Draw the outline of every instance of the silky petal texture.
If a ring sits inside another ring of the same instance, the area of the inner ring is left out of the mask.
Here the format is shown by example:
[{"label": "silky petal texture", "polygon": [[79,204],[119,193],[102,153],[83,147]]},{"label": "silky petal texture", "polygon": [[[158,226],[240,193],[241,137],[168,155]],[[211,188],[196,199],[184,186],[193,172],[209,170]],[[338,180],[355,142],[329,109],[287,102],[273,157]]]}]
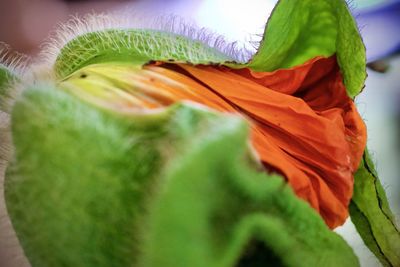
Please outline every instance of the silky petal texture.
[{"label": "silky petal texture", "polygon": [[159,79],[152,79],[152,84],[173,95],[173,101],[192,100],[220,111],[239,112],[252,122],[252,143],[265,166],[270,170],[276,171],[284,175],[299,197],[309,202],[322,216],[329,227],[334,228],[342,224],[348,216],[348,206],[353,190],[353,174],[357,169],[366,144],[366,128],[353,102],[347,95],[335,57],[326,58],[318,57],[302,65],[289,69],[285,69],[272,72],[255,72],[249,69],[232,70],[226,67],[198,65],[157,63],[143,68],[148,71],[159,74]]},{"label": "silky petal texture", "polygon": [[353,175],[357,169],[366,143],[366,128],[347,92],[335,56],[327,58],[318,57],[303,64],[289,69],[283,69],[273,72],[256,72],[250,69],[234,69],[218,65],[198,65],[158,62],[152,63],[141,67],[118,63],[111,65],[97,64],[86,67],[71,76],[61,84],[63,88],[94,104],[104,108],[130,110],[134,112],[143,112],[164,107],[183,100],[190,100],[207,106],[215,110],[240,114],[252,123],[252,143],[266,169],[282,174],[292,186],[299,197],[309,202],[322,216],[331,228],[343,224],[348,215],[348,207],[353,191]]}]

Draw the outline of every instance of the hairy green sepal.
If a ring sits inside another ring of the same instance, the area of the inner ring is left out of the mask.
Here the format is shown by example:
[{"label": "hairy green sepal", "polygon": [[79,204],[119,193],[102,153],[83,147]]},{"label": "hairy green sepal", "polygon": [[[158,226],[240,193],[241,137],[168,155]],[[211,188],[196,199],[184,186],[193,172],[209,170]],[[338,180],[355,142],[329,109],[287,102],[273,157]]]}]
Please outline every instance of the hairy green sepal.
[{"label": "hairy green sepal", "polygon": [[150,118],[156,123],[143,124],[130,117],[95,108],[64,92],[48,85],[30,88],[16,101],[12,115],[12,131],[15,148],[14,158],[7,170],[5,189],[7,205],[12,221],[25,252],[33,267],[78,266],[127,266],[202,267],[263,266],[269,263],[277,266],[358,266],[358,262],[351,249],[340,236],[329,230],[320,217],[309,205],[296,197],[282,178],[257,171],[247,150],[248,126],[240,117],[219,114],[187,104],[178,104],[166,109],[162,116]]},{"label": "hairy green sepal", "polygon": [[183,36],[171,33],[153,30],[131,29],[122,30],[114,29],[110,29],[100,32],[92,32],[75,38],[62,48],[58,56],[54,67],[56,74],[59,79],[63,79],[81,68],[90,64],[106,62],[127,62],[142,65],[152,61],[168,61],[172,60],[178,62],[198,64],[210,64],[210,62],[220,62],[232,60],[229,56],[225,55],[217,50],[211,48],[199,41],[192,40]]},{"label": "hairy green sepal", "polygon": [[258,51],[246,66],[258,71],[272,71],[282,68],[289,68],[301,64],[310,59],[319,56],[327,57],[336,54],[341,69],[348,94],[350,97],[354,97],[362,90],[366,76],[366,63],[365,48],[360,35],[355,21],[348,9],[346,1],[342,0],[304,0],[300,1],[290,0],[280,0],[271,15],[268,21],[263,38]]},{"label": "hairy green sepal", "polygon": [[354,194],[350,206],[350,212],[351,218],[363,240],[368,247],[377,257],[384,266],[392,267],[393,266],[400,266],[400,233],[396,223],[395,218],[390,210],[385,192],[379,180],[377,173],[371,160],[368,151],[366,151],[359,168],[355,176]]},{"label": "hairy green sepal", "polygon": [[4,65],[0,63],[0,111],[5,112],[9,112],[11,107],[10,108],[9,100],[12,89],[12,86],[14,82],[18,80],[17,76],[11,69]]},{"label": "hairy green sepal", "polygon": [[187,37],[175,34],[151,30],[128,29],[124,30],[106,30],[102,32],[94,32],[82,35],[69,42],[61,51],[54,67],[58,78],[63,79],[77,70],[92,63],[115,62],[128,62],[140,64],[145,64],[152,60],[163,61],[188,62],[194,64],[224,64],[234,68],[241,68],[248,67],[258,71],[272,71],[283,68],[289,68],[303,63],[317,56],[323,56],[327,57],[336,54],[342,71],[345,85],[349,96],[354,97],[362,90],[366,76],[365,66],[366,62],[365,49],[355,21],[348,9],[346,1],[342,0],[305,0],[301,1],[289,0],[280,0],[277,4],[269,19],[265,29],[264,35],[257,52],[248,63],[238,63],[231,57],[199,41],[194,41]]},{"label": "hairy green sepal", "polygon": [[0,63],[0,95],[3,95],[4,93],[7,89],[10,82],[11,81],[14,79],[14,75],[12,73],[6,66]]}]

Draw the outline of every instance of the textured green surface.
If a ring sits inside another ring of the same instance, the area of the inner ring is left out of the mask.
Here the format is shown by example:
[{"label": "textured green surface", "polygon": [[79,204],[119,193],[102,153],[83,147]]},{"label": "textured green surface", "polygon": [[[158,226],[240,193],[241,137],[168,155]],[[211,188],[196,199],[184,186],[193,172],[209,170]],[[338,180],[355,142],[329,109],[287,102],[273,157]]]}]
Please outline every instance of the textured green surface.
[{"label": "textured green surface", "polygon": [[0,63],[0,94],[4,94],[4,93],[6,90],[9,83],[12,78],[13,75],[11,73],[7,68],[7,67]]},{"label": "textured green surface", "polygon": [[366,150],[363,160],[355,177],[354,193],[350,207],[350,212],[351,218],[363,240],[368,247],[377,257],[384,266],[400,266],[400,234],[393,215],[390,210],[385,193],[379,180],[368,152]]},{"label": "textured green surface", "polygon": [[258,172],[247,151],[248,126],[239,117],[223,115],[181,104],[169,107],[165,114],[154,119],[156,123],[145,124],[130,117],[102,111],[50,86],[27,89],[15,105],[12,116],[12,130],[15,147],[15,157],[7,171],[5,190],[8,210],[25,252],[33,267],[75,266],[148,266],[181,267],[192,266],[254,266],[262,260],[264,265],[281,266],[358,266],[358,262],[350,247],[336,234],[328,229],[318,214],[304,202],[298,199],[280,177],[270,177],[263,172]]},{"label": "textured green surface", "polygon": [[136,217],[143,213],[142,198],[146,191],[146,186],[158,172],[160,156],[154,148],[158,143],[152,140],[163,134],[162,130],[156,132],[133,128],[129,125],[82,104],[77,100],[50,86],[49,88],[28,90],[15,106],[12,118],[13,137],[16,149],[16,164],[9,167],[5,187],[6,202],[12,221],[25,252],[33,266],[129,266],[135,257],[136,242],[135,229]]},{"label": "textured green surface", "polygon": [[230,57],[198,41],[194,41],[186,37],[158,31],[146,30],[111,30],[89,33],[78,37],[71,41],[61,50],[55,65],[55,70],[58,77],[62,79],[84,66],[94,63],[117,61],[145,64],[152,60],[164,61],[173,60],[177,62],[189,62],[195,64],[225,64],[231,67],[238,68],[249,67],[258,71],[272,71],[282,68],[289,68],[303,63],[317,56],[330,56],[336,53],[338,61],[343,73],[345,83],[349,96],[354,97],[362,90],[366,76],[365,67],[366,62],[365,51],[357,26],[344,0],[280,0],[277,4],[267,23],[263,39],[255,56],[247,64],[234,63]]},{"label": "textured green surface", "polygon": [[323,56],[327,57],[336,53],[344,78],[345,85],[349,96],[354,97],[362,90],[366,76],[365,66],[366,62],[365,49],[355,21],[348,9],[346,2],[342,0],[303,0],[299,1],[293,0],[280,0],[271,15],[267,24],[262,42],[257,53],[248,64],[249,67],[259,71],[272,71],[281,68],[289,68],[303,63],[308,60],[317,56]]},{"label": "textured green surface", "polygon": [[[178,158],[177,163],[168,174],[162,193],[153,199],[153,212],[149,217],[149,229],[144,248],[145,254],[142,266],[191,266],[195,267],[210,266],[327,266],[358,266],[358,262],[348,247],[339,236],[333,234],[307,204],[296,197],[289,186],[280,177],[268,176],[262,172],[256,172],[244,163],[243,155],[245,155],[247,131],[242,125],[231,125],[224,123],[197,136]],[[239,259],[248,253],[247,260]]]},{"label": "textured green surface", "polygon": [[211,62],[221,62],[231,60],[231,58],[217,51],[198,41],[194,41],[186,37],[171,33],[152,30],[128,29],[130,30],[107,30],[100,32],[92,32],[75,38],[62,48],[54,66],[58,78],[62,79],[79,69],[90,64],[104,62],[130,62],[140,64],[145,64],[152,60],[163,61],[173,60],[179,62],[190,62],[194,64],[208,64]]},{"label": "textured green surface", "polygon": [[4,112],[9,111],[8,98],[10,92],[12,88],[9,88],[12,84],[17,78],[9,68],[4,65],[0,63],[0,111]]}]

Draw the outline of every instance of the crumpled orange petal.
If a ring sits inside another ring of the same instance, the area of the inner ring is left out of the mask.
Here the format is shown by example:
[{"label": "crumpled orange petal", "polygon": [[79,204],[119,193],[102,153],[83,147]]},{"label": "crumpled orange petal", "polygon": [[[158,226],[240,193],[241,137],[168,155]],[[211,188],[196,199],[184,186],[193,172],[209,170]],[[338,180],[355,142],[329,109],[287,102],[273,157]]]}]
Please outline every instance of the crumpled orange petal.
[{"label": "crumpled orange petal", "polygon": [[220,111],[239,112],[252,122],[252,143],[267,169],[276,171],[284,175],[299,197],[309,202],[321,215],[329,227],[333,228],[342,224],[348,216],[348,206],[353,190],[353,175],[360,161],[366,144],[366,128],[352,101],[347,95],[335,56],[328,58],[318,57],[302,65],[289,69],[284,69],[273,72],[255,72],[247,68],[238,70],[217,66],[160,63],[146,66],[145,69],[159,75],[158,87],[173,96],[173,101],[190,100],[203,104]]}]

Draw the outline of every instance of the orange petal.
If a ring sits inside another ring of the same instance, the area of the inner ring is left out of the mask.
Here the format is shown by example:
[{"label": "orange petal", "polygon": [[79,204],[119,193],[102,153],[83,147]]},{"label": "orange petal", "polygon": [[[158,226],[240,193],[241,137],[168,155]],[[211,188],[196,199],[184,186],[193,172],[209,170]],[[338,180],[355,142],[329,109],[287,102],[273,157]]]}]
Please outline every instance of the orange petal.
[{"label": "orange petal", "polygon": [[280,70],[273,72],[255,72],[249,69],[232,70],[226,67],[179,64],[162,64],[157,66],[151,65],[144,67],[147,71],[178,83],[179,85],[164,81],[163,89],[174,95],[175,101],[190,100],[203,104],[220,111],[238,112],[252,122],[252,142],[262,161],[268,169],[277,171],[284,175],[298,196],[308,201],[322,216],[331,228],[343,224],[348,215],[347,208],[352,195],[353,185],[353,175],[357,168],[366,144],[366,131],[365,126],[357,111],[353,102],[347,95],[335,57],[325,58],[318,57],[302,65],[289,69]]}]

